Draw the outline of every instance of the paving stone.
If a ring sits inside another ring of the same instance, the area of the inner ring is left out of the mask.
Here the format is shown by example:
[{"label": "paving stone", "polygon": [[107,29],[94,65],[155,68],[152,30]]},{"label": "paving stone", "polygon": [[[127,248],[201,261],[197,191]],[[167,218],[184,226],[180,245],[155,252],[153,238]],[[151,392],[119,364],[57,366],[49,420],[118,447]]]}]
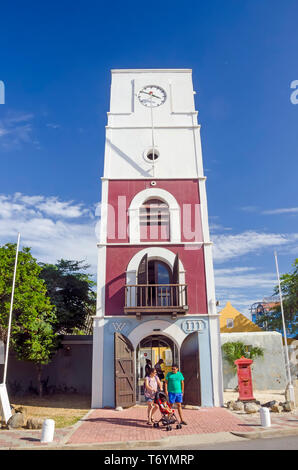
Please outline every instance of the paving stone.
[{"label": "paving stone", "polygon": [[[41,435],[41,430],[0,430],[0,449],[7,448],[27,448],[32,447],[37,448],[41,446],[51,447],[56,445],[95,444],[114,442],[145,441],[159,440],[166,437],[175,436],[184,436],[208,434],[226,432],[241,432],[250,434],[256,431],[262,431],[259,413],[249,414],[229,410],[225,408],[201,408],[197,410],[183,410],[184,419],[189,424],[178,431],[173,425],[173,430],[168,433],[164,427],[157,429],[146,425],[147,420],[146,407],[135,407],[121,411],[96,409],[89,412],[82,421],[71,427],[62,429],[56,429],[53,443],[45,444],[40,443]],[[277,413],[271,413],[271,429],[280,432],[289,430],[298,431],[298,409],[294,411]],[[160,418],[159,411],[155,414],[155,418]]]},{"label": "paving stone", "polygon": [[[157,440],[164,437],[173,436],[234,431],[242,429],[245,433],[251,431],[250,427],[243,425],[242,421],[224,408],[202,408],[198,410],[183,410],[183,417],[188,424],[184,426],[180,430],[176,430],[175,425],[172,426],[172,431],[167,432],[164,426],[158,428],[149,427],[146,423],[146,407],[142,408],[133,408],[119,412],[108,410],[94,410],[72,435],[68,441],[69,444],[83,443],[110,442],[137,440]],[[160,416],[156,413],[155,417]]]}]

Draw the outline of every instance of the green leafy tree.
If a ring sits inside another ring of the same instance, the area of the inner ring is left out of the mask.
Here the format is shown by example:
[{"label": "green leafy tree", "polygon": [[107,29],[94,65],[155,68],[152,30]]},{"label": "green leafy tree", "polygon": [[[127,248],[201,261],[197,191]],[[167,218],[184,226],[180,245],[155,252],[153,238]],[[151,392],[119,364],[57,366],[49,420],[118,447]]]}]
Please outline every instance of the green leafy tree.
[{"label": "green leafy tree", "polygon": [[[57,338],[54,329],[56,321],[55,309],[47,295],[46,286],[43,280],[39,277],[41,269],[36,260],[30,253],[30,248],[25,247],[18,253],[18,259],[14,297],[10,343],[15,352],[18,359],[32,362],[36,367],[40,395],[42,394],[41,375],[43,365],[48,364],[58,347]],[[7,342],[7,331],[9,316],[13,276],[16,251],[16,244],[8,243],[0,248],[0,339]]]},{"label": "green leafy tree", "polygon": [[236,372],[237,367],[234,363],[234,361],[243,357],[253,360],[258,357],[263,357],[264,353],[264,349],[260,347],[255,347],[249,346],[239,341],[234,342],[227,342],[222,345],[222,350],[224,354],[224,357],[233,369]]},{"label": "green leafy tree", "polygon": [[60,259],[56,264],[41,264],[42,270],[39,276],[45,281],[47,288],[47,292],[52,302],[56,308],[57,322],[55,326],[55,331],[61,333],[73,333],[77,334],[85,330],[89,319],[95,314],[96,299],[96,295],[93,289],[96,284],[86,272],[90,266],[81,261],[67,260]]},{"label": "green leafy tree", "polygon": [[[297,335],[298,331],[298,320],[297,316],[298,310],[298,258],[296,258],[293,264],[293,271],[289,273],[283,274],[280,279],[284,313],[286,327],[288,331],[291,335]],[[280,322],[282,322],[281,315],[280,306],[278,306],[273,310],[277,313],[279,313]],[[277,286],[274,293],[277,295],[279,291]]]},{"label": "green leafy tree", "polygon": [[[285,326],[286,326],[287,334],[294,336],[298,334],[298,319],[297,315],[298,309],[298,257],[293,264],[293,271],[282,275],[280,279],[283,303]],[[269,331],[278,331],[283,332],[283,325],[279,297],[277,297],[276,305],[269,311],[264,311],[256,320],[256,324],[262,328]],[[278,286],[275,286],[274,295],[279,296],[279,291]]]}]

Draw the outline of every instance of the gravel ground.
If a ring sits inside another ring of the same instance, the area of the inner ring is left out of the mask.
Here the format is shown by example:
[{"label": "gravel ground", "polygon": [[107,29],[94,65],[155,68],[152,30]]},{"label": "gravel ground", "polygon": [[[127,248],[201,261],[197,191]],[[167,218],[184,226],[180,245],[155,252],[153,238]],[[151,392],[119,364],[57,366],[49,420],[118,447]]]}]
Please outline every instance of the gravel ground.
[{"label": "gravel ground", "polygon": [[[254,390],[253,393],[254,398],[262,404],[275,400],[279,403],[280,402],[284,402],[286,401],[285,396],[285,391],[284,389],[282,390],[270,390],[262,391]],[[224,391],[224,404],[225,404],[229,401],[237,401],[238,397],[239,397],[239,393],[232,390],[228,390]]]}]

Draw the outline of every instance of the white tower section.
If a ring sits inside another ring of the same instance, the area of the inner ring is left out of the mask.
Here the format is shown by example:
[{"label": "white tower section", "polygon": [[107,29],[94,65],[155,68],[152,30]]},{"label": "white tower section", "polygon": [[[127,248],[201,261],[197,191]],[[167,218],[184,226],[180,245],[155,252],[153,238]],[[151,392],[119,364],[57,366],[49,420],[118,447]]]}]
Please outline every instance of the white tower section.
[{"label": "white tower section", "polygon": [[[200,137],[200,127],[197,121],[197,112],[195,108],[191,69],[141,70],[112,70],[112,77],[110,111],[108,115],[108,124],[106,128],[106,140],[104,178],[113,179],[175,178],[194,178],[203,177],[203,170]],[[139,91],[149,85],[157,85],[165,91],[166,99],[162,106],[154,107],[151,117],[151,109],[141,103],[138,97]],[[145,157],[152,146],[152,116],[155,148],[159,156],[152,169],[152,162]]]}]

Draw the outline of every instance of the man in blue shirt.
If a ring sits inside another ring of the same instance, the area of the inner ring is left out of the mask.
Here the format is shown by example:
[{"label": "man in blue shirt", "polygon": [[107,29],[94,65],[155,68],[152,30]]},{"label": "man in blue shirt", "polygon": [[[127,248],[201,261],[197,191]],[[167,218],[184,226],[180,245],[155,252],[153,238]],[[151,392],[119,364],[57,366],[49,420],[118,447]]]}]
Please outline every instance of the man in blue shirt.
[{"label": "man in blue shirt", "polygon": [[183,420],[182,411],[182,405],[184,389],[184,378],[182,374],[178,369],[178,365],[174,364],[172,366],[172,372],[167,373],[165,384],[165,391],[168,396],[170,405],[177,403],[178,412],[182,424],[186,425],[187,423]]}]

